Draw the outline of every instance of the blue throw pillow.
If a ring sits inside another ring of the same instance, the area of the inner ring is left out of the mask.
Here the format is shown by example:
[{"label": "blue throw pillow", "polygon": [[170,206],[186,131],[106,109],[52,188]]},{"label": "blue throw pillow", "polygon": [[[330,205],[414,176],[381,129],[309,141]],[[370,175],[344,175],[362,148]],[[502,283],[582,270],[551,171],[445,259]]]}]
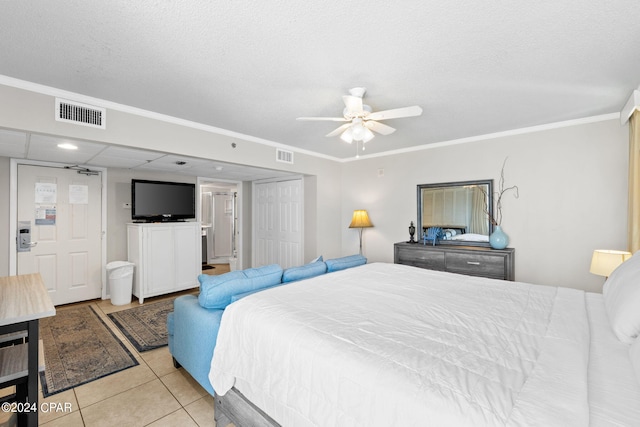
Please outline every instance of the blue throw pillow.
[{"label": "blue throw pillow", "polygon": [[327,267],[327,272],[333,272],[349,268],[366,264],[367,260],[364,256],[360,255],[352,255],[339,258],[328,260],[325,262]]},{"label": "blue throw pillow", "polygon": [[321,275],[326,273],[327,267],[325,263],[321,261],[317,261],[302,266],[292,267],[284,270],[282,278],[282,282],[285,283],[301,280]]},{"label": "blue throw pillow", "polygon": [[232,302],[230,298],[234,295],[266,288],[281,283],[282,275],[282,268],[276,264],[272,264],[267,266],[236,271],[214,276],[202,274],[198,278],[200,285],[200,293],[198,297],[199,304],[204,308],[223,309]]}]

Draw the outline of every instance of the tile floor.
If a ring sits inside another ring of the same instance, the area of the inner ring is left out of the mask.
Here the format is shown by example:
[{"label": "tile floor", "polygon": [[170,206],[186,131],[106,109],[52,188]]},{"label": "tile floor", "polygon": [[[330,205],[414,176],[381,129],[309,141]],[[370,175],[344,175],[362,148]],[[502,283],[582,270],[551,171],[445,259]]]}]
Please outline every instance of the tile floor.
[{"label": "tile floor", "polygon": [[[93,306],[103,319],[137,359],[139,365],[60,393],[44,398],[40,390],[40,403],[50,403],[49,407],[57,407],[63,410],[39,413],[39,425],[50,427],[62,426],[66,427],[135,426],[161,427],[166,426],[192,427],[214,426],[213,398],[183,369],[175,369],[167,346],[146,352],[139,353],[113,324],[106,314],[140,305],[135,296],[130,305],[113,306],[109,300],[96,300],[83,303]],[[145,304],[176,296],[180,294],[171,294],[165,296],[145,299]],[[65,406],[70,407],[70,411],[64,411]],[[0,426],[5,424],[0,419]]]}]

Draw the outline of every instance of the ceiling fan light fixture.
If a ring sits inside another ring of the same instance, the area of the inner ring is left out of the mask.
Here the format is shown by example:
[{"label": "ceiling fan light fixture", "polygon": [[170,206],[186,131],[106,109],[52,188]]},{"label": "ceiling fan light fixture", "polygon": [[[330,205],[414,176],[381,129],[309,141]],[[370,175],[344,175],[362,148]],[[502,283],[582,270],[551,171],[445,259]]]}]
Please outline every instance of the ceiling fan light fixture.
[{"label": "ceiling fan light fixture", "polygon": [[363,126],[362,121],[362,119],[354,119],[353,122],[352,127],[351,125],[353,139],[360,141],[364,139],[365,135],[365,130],[368,130]]},{"label": "ceiling fan light fixture", "polygon": [[296,120],[315,120],[348,122],[328,133],[325,137],[334,137],[340,134],[340,139],[345,142],[350,144],[356,141],[356,151],[358,151],[361,142],[364,151],[364,144],[374,138],[376,133],[383,135],[390,135],[396,130],[392,127],[379,122],[381,120],[393,119],[418,116],[422,114],[422,107],[416,106],[404,107],[373,112],[371,107],[363,103],[363,97],[367,90],[363,87],[357,87],[349,90],[349,94],[342,97],[345,107],[343,110],[343,117],[300,117]]},{"label": "ceiling fan light fixture", "polygon": [[372,131],[367,128],[364,128],[364,136],[362,139],[363,143],[365,143],[369,141],[375,137],[375,135]]},{"label": "ceiling fan light fixture", "polygon": [[341,134],[340,139],[345,142],[350,144],[352,143],[354,139],[353,135],[353,131],[352,127],[349,127]]}]

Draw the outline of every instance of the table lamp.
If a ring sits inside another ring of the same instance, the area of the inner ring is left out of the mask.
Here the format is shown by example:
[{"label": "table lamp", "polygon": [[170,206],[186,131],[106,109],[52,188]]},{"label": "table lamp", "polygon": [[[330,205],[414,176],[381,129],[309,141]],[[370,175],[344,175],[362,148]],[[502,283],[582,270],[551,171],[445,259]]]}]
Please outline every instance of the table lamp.
[{"label": "table lamp", "polygon": [[359,254],[362,255],[362,236],[363,228],[374,227],[369,218],[366,210],[354,210],[352,220],[348,228],[359,228],[359,241],[360,247]]},{"label": "table lamp", "polygon": [[599,250],[594,250],[590,268],[590,272],[597,275],[608,277],[618,266],[631,257],[631,253],[626,251],[597,249]]}]

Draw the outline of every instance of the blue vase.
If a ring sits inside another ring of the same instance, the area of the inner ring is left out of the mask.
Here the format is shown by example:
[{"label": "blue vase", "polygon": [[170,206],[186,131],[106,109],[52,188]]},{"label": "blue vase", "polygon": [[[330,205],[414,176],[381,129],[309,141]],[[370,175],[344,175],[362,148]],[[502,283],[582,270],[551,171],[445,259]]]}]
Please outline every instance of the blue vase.
[{"label": "blue vase", "polygon": [[490,235],[489,240],[490,246],[495,249],[503,249],[507,247],[509,242],[509,238],[507,234],[504,233],[500,226],[495,226],[492,234]]}]

